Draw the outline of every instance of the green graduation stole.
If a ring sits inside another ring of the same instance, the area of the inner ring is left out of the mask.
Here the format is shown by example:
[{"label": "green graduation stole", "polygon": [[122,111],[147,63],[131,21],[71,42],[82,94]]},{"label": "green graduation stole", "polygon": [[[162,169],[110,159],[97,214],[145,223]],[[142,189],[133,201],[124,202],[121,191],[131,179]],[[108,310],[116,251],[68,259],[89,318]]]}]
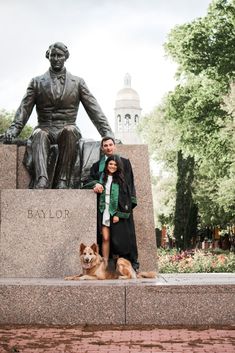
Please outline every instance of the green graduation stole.
[{"label": "green graduation stole", "polygon": [[99,167],[99,171],[101,174],[104,170],[105,164],[105,156],[102,156],[101,160],[100,158]]},{"label": "green graduation stole", "polygon": [[[111,216],[112,216],[117,212],[118,206],[119,188],[119,184],[115,183],[112,183],[111,187],[110,198],[109,211]],[[103,213],[105,209],[105,189],[102,194],[100,196],[99,209],[101,213]]]}]

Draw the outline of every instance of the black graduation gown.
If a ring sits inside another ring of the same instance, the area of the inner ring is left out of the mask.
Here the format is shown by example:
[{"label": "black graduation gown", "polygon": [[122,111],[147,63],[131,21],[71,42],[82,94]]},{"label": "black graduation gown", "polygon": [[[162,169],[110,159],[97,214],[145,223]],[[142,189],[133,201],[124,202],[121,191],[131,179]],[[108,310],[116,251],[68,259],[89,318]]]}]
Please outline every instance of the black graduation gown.
[{"label": "black graduation gown", "polygon": [[[119,191],[119,209],[123,210],[128,198],[130,205],[130,213],[129,218],[119,218],[119,222],[115,223],[112,222],[112,216],[110,226],[111,240],[111,255],[118,255],[122,257],[126,258],[131,261],[132,265],[137,270],[139,266],[138,259],[138,255],[136,239],[135,229],[132,209],[137,205],[136,198],[136,193],[135,189],[133,173],[131,164],[129,160],[125,158],[120,157],[123,164],[124,174],[125,180],[128,187],[124,190],[120,186]],[[105,164],[100,160],[92,165],[90,172],[90,180],[99,180],[101,174],[103,170],[100,166]],[[101,249],[102,240],[101,231],[102,219],[102,215],[98,210],[98,226],[97,241]],[[99,196],[98,199],[98,203],[97,207],[99,210]]]}]

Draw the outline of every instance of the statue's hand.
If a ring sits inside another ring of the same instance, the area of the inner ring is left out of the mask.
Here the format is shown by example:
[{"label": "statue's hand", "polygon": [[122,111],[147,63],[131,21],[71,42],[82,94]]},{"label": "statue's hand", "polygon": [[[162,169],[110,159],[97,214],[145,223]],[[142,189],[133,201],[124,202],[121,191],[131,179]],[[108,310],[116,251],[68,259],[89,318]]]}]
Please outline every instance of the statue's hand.
[{"label": "statue's hand", "polygon": [[120,139],[116,139],[115,137],[115,143],[118,144],[122,144],[122,141]]},{"label": "statue's hand", "polygon": [[13,131],[11,130],[7,130],[4,135],[4,142],[7,143],[11,143],[12,141],[16,136],[16,134],[14,130]]}]

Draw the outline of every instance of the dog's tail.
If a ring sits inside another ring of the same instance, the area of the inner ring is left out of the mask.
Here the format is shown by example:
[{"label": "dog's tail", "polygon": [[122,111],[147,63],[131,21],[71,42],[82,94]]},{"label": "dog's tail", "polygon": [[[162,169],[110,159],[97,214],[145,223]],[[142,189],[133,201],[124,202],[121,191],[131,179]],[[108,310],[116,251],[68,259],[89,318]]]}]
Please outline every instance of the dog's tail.
[{"label": "dog's tail", "polygon": [[153,271],[149,271],[151,272],[140,272],[137,274],[137,278],[153,278],[153,279],[158,277],[157,272]]}]

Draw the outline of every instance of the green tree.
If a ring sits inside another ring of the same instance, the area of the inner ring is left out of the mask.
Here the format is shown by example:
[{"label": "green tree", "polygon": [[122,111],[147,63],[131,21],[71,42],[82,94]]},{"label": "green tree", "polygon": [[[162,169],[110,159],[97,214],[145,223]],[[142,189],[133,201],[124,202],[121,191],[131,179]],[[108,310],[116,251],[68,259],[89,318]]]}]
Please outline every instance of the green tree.
[{"label": "green tree", "polygon": [[235,0],[214,0],[209,7],[207,15],[190,23],[175,27],[170,33],[168,41],[165,46],[168,54],[179,63],[178,77],[181,78],[181,83],[169,97],[167,110],[169,116],[179,123],[182,148],[184,154],[193,156],[196,162],[196,168],[194,182],[194,199],[199,205],[201,219],[205,222],[226,222],[234,220],[234,184],[228,181],[234,180],[234,117],[231,113],[231,93],[227,98],[227,110],[224,103],[224,97],[230,90],[230,85],[234,78],[235,66]]},{"label": "green tree", "polygon": [[144,141],[148,143],[151,155],[153,159],[159,163],[163,163],[165,169],[169,170],[176,169],[175,162],[178,148],[179,144],[179,140],[180,136],[175,121],[172,119],[168,119],[165,113],[166,98],[165,100],[164,98],[162,104],[157,107],[149,114],[144,117],[139,125],[138,124],[138,129]]},{"label": "green tree", "polygon": [[158,176],[152,178],[152,185],[155,219],[156,226],[160,228],[166,224],[173,224],[175,208],[176,168],[177,169],[175,162],[177,155],[179,136],[174,121],[166,118],[164,110],[164,100],[162,105],[156,108],[148,115],[144,117],[138,127],[140,133],[144,141],[148,143],[152,159],[157,162],[158,167],[160,171]]},{"label": "green tree", "polygon": [[[207,15],[189,23],[175,27],[170,33],[165,47],[167,52],[179,65],[177,76],[180,83],[173,92],[169,92],[161,105],[142,122],[147,125],[142,129],[145,140],[150,143],[154,158],[160,161],[172,171],[176,172],[176,157],[178,153],[176,198],[175,213],[175,229],[178,238],[190,227],[192,236],[195,230],[198,209],[201,223],[214,224],[234,222],[235,190],[235,163],[234,98],[233,83],[235,72],[235,0],[214,0],[209,7]],[[177,214],[181,212],[180,207],[181,201],[188,212],[183,218],[185,223],[179,224]],[[183,235],[183,241],[180,245],[185,247],[189,242],[189,236]]]},{"label": "green tree", "polygon": [[183,74],[192,73],[196,75],[205,74],[209,77],[219,79],[226,82],[235,74],[235,0],[213,0],[209,6],[207,16],[199,18],[189,23],[177,26],[170,32],[167,43],[165,45],[166,52],[179,64],[179,69],[178,73]]},{"label": "green tree", "polygon": [[177,173],[176,196],[176,200],[174,220],[174,234],[176,241],[176,246],[181,249],[191,248],[191,241],[192,237],[196,235],[197,221],[197,207],[195,203],[194,204],[192,189],[194,174],[194,158],[190,156],[184,158],[182,152],[178,151],[177,166],[178,175]]},{"label": "green tree", "polygon": [[0,109],[0,134],[4,133],[10,125],[12,121],[14,114],[14,112],[7,112],[6,110],[2,109]]},{"label": "green tree", "polygon": [[[15,112],[13,111],[10,112],[5,110],[6,109],[0,109],[0,134],[3,134],[11,124],[13,119],[14,119]],[[19,136],[20,139],[27,139],[31,134],[33,129],[32,128],[30,125],[26,125]]]},{"label": "green tree", "polygon": [[160,175],[153,177],[152,188],[153,195],[154,211],[156,228],[157,227],[161,229],[163,225],[168,225],[172,226],[173,225],[175,209],[176,182],[176,173],[168,173],[164,176],[160,174]]}]

